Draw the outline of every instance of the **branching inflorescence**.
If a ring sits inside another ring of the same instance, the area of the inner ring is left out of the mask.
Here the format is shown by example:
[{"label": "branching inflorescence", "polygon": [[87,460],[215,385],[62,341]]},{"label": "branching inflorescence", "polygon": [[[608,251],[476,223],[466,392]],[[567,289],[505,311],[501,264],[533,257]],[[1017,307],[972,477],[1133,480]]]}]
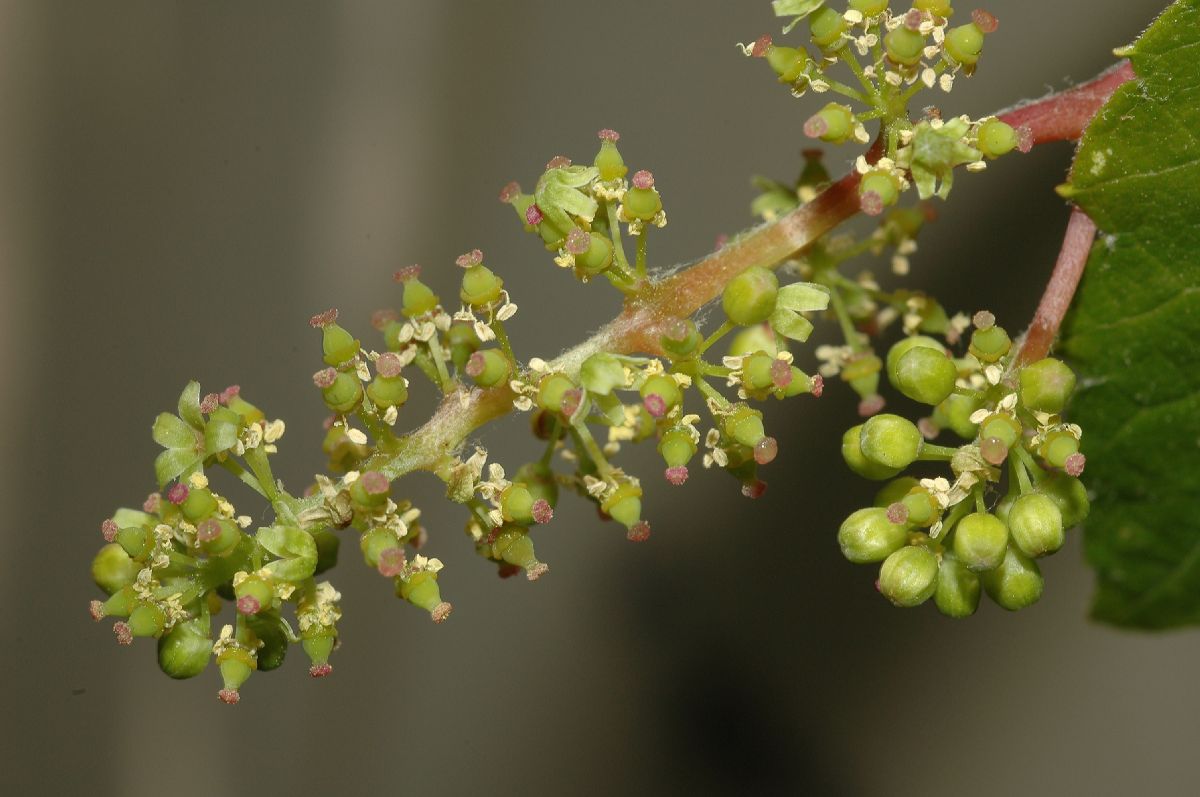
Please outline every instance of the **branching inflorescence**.
[{"label": "branching inflorescence", "polygon": [[[879,134],[852,174],[832,184],[817,151],[806,151],[801,177],[790,185],[762,179],[753,210],[768,223],[722,243],[718,251],[682,272],[658,279],[648,263],[648,238],[668,220],[652,173],[628,171],[614,131],[602,129],[597,153],[586,164],[553,157],[529,194],[512,182],[499,195],[560,268],[584,282],[606,282],[625,297],[623,314],[587,341],[553,359],[517,355],[506,331],[518,308],[480,250],[462,255],[458,300],[444,303],[414,266],[399,270],[400,308],[374,314],[377,343],[364,345],[329,310],[310,319],[321,335],[323,367],[311,379],[332,414],[323,445],[331,475],[318,475],[302,496],[287,492],[270,467],[285,426],[247,401],[236,387],[205,395],[194,381],[154,425],[157,489],[139,509],[121,509],[101,524],[106,543],[93,563],[93,577],[110,597],[91,604],[93,618],[115,616],[118,641],[157,637],[160,666],[173,678],[196,676],[215,654],[223,681],[220,699],[234,703],[251,672],[279,667],[291,642],[303,645],[313,677],[328,674],[340,615],[338,591],[318,578],[336,562],[340,538],[354,528],[365,563],[390,581],[397,595],[443,622],[452,612],[438,585],[442,569],[416,508],[395,494],[397,481],[415,470],[431,471],[445,483],[447,498],[462,506],[469,543],[505,577],[522,572],[532,582],[549,570],[535,553],[532,531],[552,520],[561,491],[575,491],[637,542],[649,538],[640,482],[615,461],[625,444],[652,440],[663,460],[662,479],[683,486],[695,462],[729,472],[752,499],[766,490],[759,473],[779,451],[756,404],[822,393],[835,375],[855,392],[865,423],[847,433],[842,447],[852,469],[871,478],[892,478],[918,459],[949,462],[955,480],[900,478],[887,484],[874,507],[854,513],[838,535],[852,562],[884,562],[878,586],[895,604],[914,605],[935,594],[942,611],[958,617],[975,611],[981,571],[992,595],[1008,609],[1033,602],[1041,582],[1029,557],[1051,552],[1085,509],[1077,429],[1059,417],[1074,378],[1058,360],[1023,358],[990,313],[962,314],[951,316],[933,298],[909,289],[884,290],[867,271],[847,277],[842,265],[862,255],[887,255],[894,276],[907,275],[917,233],[933,215],[927,206],[893,207],[910,187],[924,200],[948,195],[956,167],[981,170],[989,160],[1047,137],[1028,111],[1023,126],[995,118],[946,117],[930,106],[914,121],[907,108],[923,89],[949,93],[959,76],[971,74],[996,20],[982,11],[955,28],[950,3],[920,1],[894,14],[885,0],[852,0],[844,13],[809,0],[774,0],[777,15],[808,20],[815,54],[761,38],[742,50],[764,59],[793,94],[836,92],[862,108],[830,102],[802,125],[806,136],[829,143],[871,143],[866,126],[878,123]],[[510,411],[526,412],[545,452],[538,460],[507,469],[468,440],[478,427]],[[895,323],[906,333],[885,358],[889,380],[902,394],[936,408],[918,424],[881,412],[880,375],[886,368],[870,340]],[[396,432],[413,377],[431,382],[444,398],[433,418],[409,434]],[[259,529],[209,482],[221,470],[268,502],[275,519]],[[799,367],[796,346],[808,339],[818,316],[836,320],[843,343],[818,347],[813,374]],[[864,238],[823,234],[860,210],[881,222]],[[725,320],[705,335],[693,316],[719,297]],[[1011,490],[992,516],[984,504],[1007,466]],[[954,450],[931,442],[943,427],[964,435],[969,443]],[[213,639],[213,621],[228,602],[233,615]],[[847,66],[852,83],[835,80],[831,67]],[[968,344],[960,358],[946,348]]]}]

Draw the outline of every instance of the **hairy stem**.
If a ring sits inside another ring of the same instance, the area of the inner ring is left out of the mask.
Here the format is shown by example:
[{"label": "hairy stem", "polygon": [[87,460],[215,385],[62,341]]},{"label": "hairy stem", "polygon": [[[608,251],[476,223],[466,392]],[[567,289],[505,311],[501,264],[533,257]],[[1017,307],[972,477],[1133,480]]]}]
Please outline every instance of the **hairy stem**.
[{"label": "hairy stem", "polygon": [[[623,312],[589,338],[550,361],[549,369],[575,375],[586,358],[597,352],[662,354],[658,342],[670,321],[688,317],[719,295],[728,281],[753,265],[775,267],[859,211],[858,173],[850,173],[831,185],[813,200],[772,222],[746,232],[725,246],[671,276],[653,281],[627,299]],[[515,394],[508,385],[483,390],[460,385],[449,392],[431,419],[402,440],[398,454],[376,454],[364,467],[380,469],[391,480],[413,471],[433,469],[460,448],[479,427],[511,411]],[[1101,106],[1118,86],[1134,77],[1128,62],[1122,62],[1087,84],[1025,104],[998,115],[1011,126],[1028,128],[1032,144],[1078,138]],[[1056,318],[1049,314],[1031,330],[1021,356],[1035,352],[1042,336],[1047,347],[1065,311],[1065,303]],[[1069,302],[1075,283],[1067,284],[1065,275],[1054,295]],[[1068,240],[1082,240],[1087,217],[1080,213],[1081,221],[1071,218],[1077,234]],[[318,505],[320,497],[305,498],[300,508]],[[623,260],[618,239],[613,235],[618,263]]]},{"label": "hairy stem", "polygon": [[1059,256],[1016,359],[1016,365],[1028,364],[1045,357],[1050,349],[1076,290],[1089,256],[1096,232],[1096,224],[1082,211],[1076,207],[1072,212]]}]

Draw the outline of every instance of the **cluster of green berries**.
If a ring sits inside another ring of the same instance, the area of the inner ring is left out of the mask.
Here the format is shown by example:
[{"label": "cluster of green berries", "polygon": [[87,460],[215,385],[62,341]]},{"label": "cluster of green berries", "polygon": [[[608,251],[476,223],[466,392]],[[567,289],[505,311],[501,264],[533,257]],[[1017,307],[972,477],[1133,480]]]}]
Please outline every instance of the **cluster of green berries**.
[{"label": "cluster of green berries", "polygon": [[[900,340],[888,353],[886,367],[890,384],[908,398],[933,407],[932,415],[915,423],[894,414],[878,414],[845,432],[842,455],[851,469],[870,480],[887,480],[872,506],[852,512],[839,529],[838,540],[845,557],[854,563],[882,563],[876,587],[896,606],[913,607],[933,598],[940,611],[955,618],[974,614],[982,591],[1003,608],[1014,611],[1035,603],[1042,595],[1043,581],[1036,559],[1057,552],[1064,543],[1065,531],[1085,519],[1090,504],[1080,479],[1086,459],[1078,449],[1083,430],[1061,418],[1076,384],[1070,367],[1053,358],[1021,363],[1009,336],[989,312],[976,313],[967,353],[955,358],[939,341],[921,334]],[[952,477],[919,478],[901,473],[918,462],[948,462]],[[953,448],[933,443],[944,429],[968,441]]]},{"label": "cluster of green berries", "polygon": [[[966,24],[951,26],[950,19],[955,13],[951,3],[917,0],[912,5],[894,9],[882,0],[851,0],[844,12],[812,0],[777,0],[776,15],[792,19],[785,32],[807,18],[813,50],[776,44],[770,35],[742,47],[745,54],[764,59],[778,78],[798,97],[809,91],[838,94],[850,102],[829,102],[806,121],[802,129],[807,137],[830,144],[867,143],[871,140],[866,125],[878,120],[882,134],[882,150],[859,161],[861,210],[875,216],[894,203],[914,183],[922,199],[949,194],[952,170],[962,164],[975,171],[986,167],[986,161],[1018,148],[1027,151],[1030,144],[1028,130],[1016,130],[995,117],[977,120],[962,117],[944,123],[937,108],[928,108],[924,120],[913,121],[907,106],[920,91],[936,87],[950,93],[958,73],[972,74],[981,56],[985,37],[999,27],[994,15],[977,9]],[[843,83],[831,77],[830,68],[838,62],[846,63],[857,85]]]}]

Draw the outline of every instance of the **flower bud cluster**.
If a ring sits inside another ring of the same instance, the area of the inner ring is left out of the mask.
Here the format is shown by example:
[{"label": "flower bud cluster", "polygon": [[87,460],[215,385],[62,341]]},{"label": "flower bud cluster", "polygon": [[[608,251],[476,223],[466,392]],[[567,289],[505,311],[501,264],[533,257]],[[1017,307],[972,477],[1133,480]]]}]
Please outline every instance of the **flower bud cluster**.
[{"label": "flower bud cluster", "polygon": [[[900,341],[888,353],[886,368],[890,384],[909,399],[935,407],[931,416],[914,423],[897,415],[880,414],[845,432],[842,449],[847,466],[866,479],[888,480],[872,506],[852,513],[840,527],[837,539],[846,558],[855,563],[881,563],[878,590],[897,606],[915,606],[933,597],[940,611],[955,618],[974,614],[982,590],[1003,608],[1016,611],[1039,600],[1044,584],[1036,559],[1057,552],[1065,542],[1065,531],[1085,519],[1090,504],[1080,478],[1086,461],[1078,449],[1083,430],[1061,418],[1076,384],[1073,372],[1061,361],[1048,357],[1029,364],[1020,362],[1008,334],[986,310],[975,315],[968,351],[956,358],[936,339],[916,334]],[[918,462],[948,462],[951,477],[901,475]],[[934,444],[944,428],[967,441],[955,447]]]}]

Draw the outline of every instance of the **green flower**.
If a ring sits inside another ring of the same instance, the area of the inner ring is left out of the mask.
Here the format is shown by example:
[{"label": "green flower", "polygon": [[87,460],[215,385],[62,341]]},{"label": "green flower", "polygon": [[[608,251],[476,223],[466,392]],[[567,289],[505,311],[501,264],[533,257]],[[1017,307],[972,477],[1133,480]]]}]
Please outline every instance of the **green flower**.
[{"label": "green flower", "polygon": [[162,412],[155,420],[152,431],[153,439],[165,449],[155,460],[155,473],[160,488],[170,481],[201,470],[206,459],[235,447],[243,420],[240,414],[226,407],[213,406],[206,420],[201,405],[199,382],[189,381],[178,399],[178,415]]},{"label": "green flower", "polygon": [[549,168],[539,180],[535,192],[536,205],[541,212],[558,230],[567,231],[575,225],[570,216],[580,217],[591,223],[598,209],[598,204],[594,198],[580,189],[588,186],[598,178],[599,170],[593,166],[563,165]]},{"label": "green flower", "polygon": [[800,313],[826,310],[829,302],[829,294],[825,288],[812,283],[797,282],[780,288],[776,297],[775,308],[769,319],[770,326],[778,334],[793,340],[802,342],[807,340],[813,329],[813,324]]},{"label": "green flower", "polygon": [[954,167],[982,161],[983,153],[967,144],[967,135],[971,125],[969,120],[963,117],[957,117],[935,127],[930,121],[922,121],[913,128],[911,142],[898,153],[898,164],[910,168],[914,184],[917,188],[920,198],[925,199],[935,195],[943,199],[947,197],[952,187]]}]

